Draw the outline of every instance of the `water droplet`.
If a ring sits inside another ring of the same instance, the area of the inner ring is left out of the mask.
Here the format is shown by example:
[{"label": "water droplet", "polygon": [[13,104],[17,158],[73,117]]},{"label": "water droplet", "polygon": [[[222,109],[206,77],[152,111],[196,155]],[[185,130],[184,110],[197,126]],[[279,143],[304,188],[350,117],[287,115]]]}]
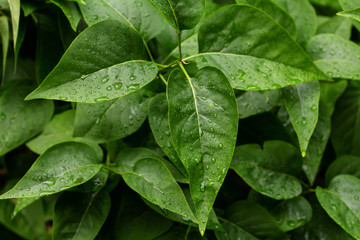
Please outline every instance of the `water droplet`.
[{"label": "water droplet", "polygon": [[132,81],[136,79],[136,77],[133,73],[130,77],[131,82]]},{"label": "water droplet", "polygon": [[5,120],[6,118],[6,114],[2,112],[0,115],[1,119],[1,120]]},{"label": "water droplet", "polygon": [[120,82],[115,82],[113,85],[115,90],[117,90],[121,89],[123,84]]},{"label": "water droplet", "polygon": [[302,151],[301,155],[302,153],[302,157],[305,157],[306,155],[306,151]]},{"label": "water droplet", "polygon": [[223,144],[219,143],[218,146],[220,149],[223,148]]},{"label": "water droplet", "polygon": [[63,101],[66,101],[68,98],[67,97],[59,96],[59,99]]},{"label": "water droplet", "polygon": [[317,109],[316,105],[314,105],[310,108],[314,111]]},{"label": "water droplet", "polygon": [[200,186],[200,190],[201,192],[205,192],[205,182],[203,181]]},{"label": "water droplet", "polygon": [[355,200],[359,200],[359,196],[355,195],[354,198]]},{"label": "water droplet", "polygon": [[214,128],[211,127],[210,130],[211,134],[212,133],[214,132]]},{"label": "water droplet", "polygon": [[109,100],[109,98],[105,96],[100,97],[93,100],[97,103],[102,102]]},{"label": "water droplet", "polygon": [[201,160],[197,158],[194,159],[197,164],[201,162]]},{"label": "water droplet", "polygon": [[100,123],[100,118],[97,118],[96,122],[94,123],[97,125],[101,124]]},{"label": "water droplet", "polygon": [[303,126],[304,124],[304,126],[307,125],[307,120],[303,118],[301,122]]},{"label": "water droplet", "polygon": [[109,76],[107,75],[100,81],[103,83],[105,83],[109,81]]},{"label": "water droplet", "polygon": [[220,181],[222,176],[220,174],[217,178],[217,181]]},{"label": "water droplet", "polygon": [[80,78],[81,80],[85,80],[87,76],[86,75],[82,75]]},{"label": "water droplet", "polygon": [[212,163],[215,163],[216,161],[216,160],[213,156],[211,159]]},{"label": "water droplet", "polygon": [[111,91],[112,89],[112,87],[110,85],[106,87],[106,90]]},{"label": "water droplet", "polygon": [[214,115],[214,116],[216,119],[218,115],[217,114],[216,112]]}]

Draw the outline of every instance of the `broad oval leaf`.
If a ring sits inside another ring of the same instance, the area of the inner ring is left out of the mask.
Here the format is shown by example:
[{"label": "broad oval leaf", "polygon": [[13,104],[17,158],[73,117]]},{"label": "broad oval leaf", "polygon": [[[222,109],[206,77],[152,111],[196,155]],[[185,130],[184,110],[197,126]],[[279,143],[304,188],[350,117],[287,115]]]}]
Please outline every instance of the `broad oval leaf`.
[{"label": "broad oval leaf", "polygon": [[28,99],[43,98],[56,99],[65,101],[86,102],[92,103],[104,101],[116,98],[133,92],[144,86],[155,78],[157,71],[157,67],[154,63],[143,61],[128,61],[135,59],[142,59],[146,58],[145,49],[141,38],[137,32],[130,27],[118,21],[112,20],[106,20],[93,25],[83,31],[71,44],[56,67],[46,78],[38,88],[25,98]]},{"label": "broad oval leaf", "polygon": [[248,4],[260,9],[269,15],[278,23],[287,30],[290,34],[296,38],[297,34],[297,29],[294,21],[290,15],[271,0],[236,0],[237,3],[242,4]]},{"label": "broad oval leaf", "polygon": [[349,175],[337,175],[330,183],[327,189],[324,189],[320,187],[316,187],[316,195],[321,205],[333,220],[337,223],[347,232],[356,239],[360,239],[360,210],[359,206],[360,186],[360,180],[356,177]]},{"label": "broad oval leaf", "polygon": [[54,222],[53,239],[65,240],[66,239],[73,240],[94,239],[100,230],[110,212],[111,200],[108,192],[104,191],[100,191],[93,193],[65,192],[59,197],[56,203],[54,213]]},{"label": "broad oval leaf", "polygon": [[331,139],[337,156],[348,154],[360,156],[360,149],[358,144],[360,140],[360,128],[358,127],[360,123],[360,83],[356,81],[349,81],[348,87],[343,94],[336,103],[336,107],[332,119],[332,124]]},{"label": "broad oval leaf", "polygon": [[351,41],[345,39],[337,35],[333,34],[322,34],[316,36],[309,41],[307,48],[309,55],[314,59],[317,66],[329,76],[336,78],[342,78],[356,80],[360,80],[360,71],[359,67],[360,63],[360,46]]},{"label": "broad oval leaf", "polygon": [[93,147],[83,143],[77,142],[63,142],[52,147],[39,157],[24,176],[12,189],[0,196],[0,199],[35,197],[53,194],[84,183],[90,179],[100,170],[102,158],[100,160],[96,153],[97,151]]},{"label": "broad oval leaf", "polygon": [[[262,90],[278,88],[302,82],[328,78],[315,66],[311,59],[289,34],[289,33],[264,12],[249,5],[231,5],[220,9],[208,18],[202,25],[199,30],[199,51],[203,53],[201,57],[197,62],[205,62],[205,64],[215,66],[222,70],[228,77],[233,87],[245,90]],[[205,53],[208,52],[222,52],[217,54],[221,56],[214,60],[213,53]],[[252,31],[255,27],[258,31]],[[209,58],[204,56],[210,54]]]},{"label": "broad oval leaf", "polygon": [[276,140],[264,142],[263,150],[259,145],[253,144],[243,145],[236,147],[233,159],[231,164],[231,168],[242,177],[245,182],[258,192],[274,199],[288,199],[301,195],[302,189],[300,182],[291,174],[297,174],[301,165],[301,159],[297,148],[288,143]]},{"label": "broad oval leaf", "polygon": [[319,25],[317,30],[317,34],[321,34],[330,33],[336,34],[344,38],[345,39],[349,40],[351,36],[351,32],[352,24],[350,20],[346,18],[339,16],[330,17],[318,16],[318,19]]},{"label": "broad oval leaf", "polygon": [[293,230],[305,224],[311,220],[312,216],[312,209],[310,203],[302,196],[283,201],[281,203],[271,210],[270,214],[271,213],[278,223],[281,230],[285,232]]},{"label": "broad oval leaf", "polygon": [[54,110],[54,106],[51,101],[39,100],[27,102],[22,99],[30,92],[33,86],[26,82],[15,82],[6,86],[0,90],[0,124],[1,128],[0,139],[0,156],[10,151],[19,146],[40,132],[50,120]]},{"label": "broad oval leaf", "polygon": [[[339,0],[339,2],[341,6],[342,9],[346,11],[352,10],[358,8],[360,5],[360,0]],[[352,22],[357,29],[359,30],[360,28],[360,23],[356,20],[352,20]]]},{"label": "broad oval leaf", "polygon": [[170,130],[174,145],[179,157],[183,163],[189,174],[191,195],[193,199],[199,223],[200,233],[205,230],[207,220],[212,206],[230,165],[231,159],[234,149],[237,135],[238,117],[234,93],[226,77],[218,69],[211,67],[206,67],[199,70],[190,68],[190,65],[187,70],[195,70],[188,73],[183,67],[183,71],[178,70],[174,70],[169,77],[167,93],[168,93],[169,115]]},{"label": "broad oval leaf", "polygon": [[307,41],[316,34],[317,24],[316,13],[314,7],[310,4],[308,0],[295,0],[297,1],[289,0],[273,0],[276,4],[286,11],[294,20],[296,25],[297,31],[297,40],[301,46],[306,46]]},{"label": "broad oval leaf", "polygon": [[291,122],[298,137],[301,152],[304,158],[305,157],[309,142],[318,121],[319,110],[320,91],[320,87],[319,82],[309,82],[305,83],[302,83],[286,87],[282,91],[284,97],[284,101],[291,120]]},{"label": "broad oval leaf", "polygon": [[74,137],[83,137],[91,139],[97,142],[102,143],[123,138],[133,133],[139,129],[146,119],[148,111],[148,100],[141,92],[134,92],[134,93],[112,100],[100,103],[92,104],[78,103],[75,118]]},{"label": "broad oval leaf", "polygon": [[187,173],[175,150],[170,133],[169,121],[168,114],[168,103],[166,98],[166,94],[159,94],[154,97],[151,101],[149,108],[149,115],[148,117],[150,126],[153,134],[156,141],[164,152],[179,170],[180,170],[186,177]]},{"label": "broad oval leaf", "polygon": [[149,0],[156,6],[163,16],[176,31],[180,32],[181,30],[194,28],[200,20],[203,15],[205,7],[205,0]]},{"label": "broad oval leaf", "polygon": [[259,239],[280,240],[287,240],[289,239],[286,234],[282,232],[279,226],[275,220],[267,210],[259,205],[253,202],[246,200],[241,200],[232,204],[227,208],[226,213],[226,218],[235,224]]},{"label": "broad oval leaf", "polygon": [[[197,222],[196,218],[190,208],[180,187],[167,168],[160,160],[153,158],[141,158],[135,162],[133,169],[122,173],[122,176],[126,184],[150,202],[170,211],[181,215],[195,222]],[[120,159],[120,164],[122,164],[122,159]]]},{"label": "broad oval leaf", "polygon": [[161,15],[156,7],[151,4],[149,0],[138,0],[134,1],[124,0],[86,0],[86,4],[80,5],[79,6],[86,22],[90,25],[92,25],[103,20],[112,19],[120,21],[128,25],[135,30],[147,41],[151,39],[160,34],[163,29],[162,24],[164,21]]},{"label": "broad oval leaf", "polygon": [[338,157],[335,161],[331,163],[326,172],[325,179],[326,186],[327,185],[329,185],[330,181],[338,175],[342,174],[346,174],[354,176],[360,178],[360,157],[356,156],[348,155],[345,155]]}]

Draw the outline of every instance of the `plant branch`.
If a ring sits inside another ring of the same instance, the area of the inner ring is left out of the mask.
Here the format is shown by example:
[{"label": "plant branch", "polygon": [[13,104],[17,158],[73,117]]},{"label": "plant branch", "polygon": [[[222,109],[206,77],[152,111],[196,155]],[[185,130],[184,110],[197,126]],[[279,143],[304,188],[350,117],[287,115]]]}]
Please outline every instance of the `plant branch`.
[{"label": "plant branch", "polygon": [[181,63],[182,59],[182,55],[181,42],[181,31],[177,33],[178,38],[178,42],[179,56],[179,60]]},{"label": "plant branch", "polygon": [[166,86],[167,86],[167,82],[163,75],[160,73],[159,72],[159,76],[162,81],[163,81]]}]

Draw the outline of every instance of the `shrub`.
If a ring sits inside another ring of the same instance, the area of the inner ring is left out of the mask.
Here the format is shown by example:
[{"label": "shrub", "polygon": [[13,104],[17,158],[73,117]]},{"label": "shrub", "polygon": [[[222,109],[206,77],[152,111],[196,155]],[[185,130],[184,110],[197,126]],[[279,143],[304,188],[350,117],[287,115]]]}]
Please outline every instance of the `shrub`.
[{"label": "shrub", "polygon": [[360,24],[360,0],[238,0],[234,1],[204,0],[20,0],[0,0],[0,30],[2,46],[2,84],[0,90],[0,218],[2,239],[124,239],[134,240],[215,239],[219,240],[234,239],[314,239],[329,240],[360,239],[360,129],[359,125],[360,101],[360,48],[358,44]]}]

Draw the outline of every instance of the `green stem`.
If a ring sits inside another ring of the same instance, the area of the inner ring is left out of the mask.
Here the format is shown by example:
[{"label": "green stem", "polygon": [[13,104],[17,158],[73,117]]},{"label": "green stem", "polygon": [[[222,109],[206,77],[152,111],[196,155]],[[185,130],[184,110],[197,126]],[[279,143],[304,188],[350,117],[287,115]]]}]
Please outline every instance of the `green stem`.
[{"label": "green stem", "polygon": [[181,41],[181,31],[179,31],[177,35],[178,35],[178,42],[179,56],[179,62],[183,61],[182,60],[182,56]]},{"label": "green stem", "polygon": [[167,86],[167,82],[163,75],[160,73],[159,72],[159,76],[162,81],[163,81],[166,86]]},{"label": "green stem", "polygon": [[187,240],[188,238],[189,233],[191,228],[191,226],[188,226],[188,228],[185,234],[184,240]]},{"label": "green stem", "polygon": [[191,78],[188,74],[185,68],[184,67],[182,62],[180,60],[179,65],[180,67],[183,72],[188,80],[192,79]]},{"label": "green stem", "polygon": [[144,38],[143,41],[143,42],[147,52],[151,60],[151,61],[155,63],[155,61],[147,44]]}]

